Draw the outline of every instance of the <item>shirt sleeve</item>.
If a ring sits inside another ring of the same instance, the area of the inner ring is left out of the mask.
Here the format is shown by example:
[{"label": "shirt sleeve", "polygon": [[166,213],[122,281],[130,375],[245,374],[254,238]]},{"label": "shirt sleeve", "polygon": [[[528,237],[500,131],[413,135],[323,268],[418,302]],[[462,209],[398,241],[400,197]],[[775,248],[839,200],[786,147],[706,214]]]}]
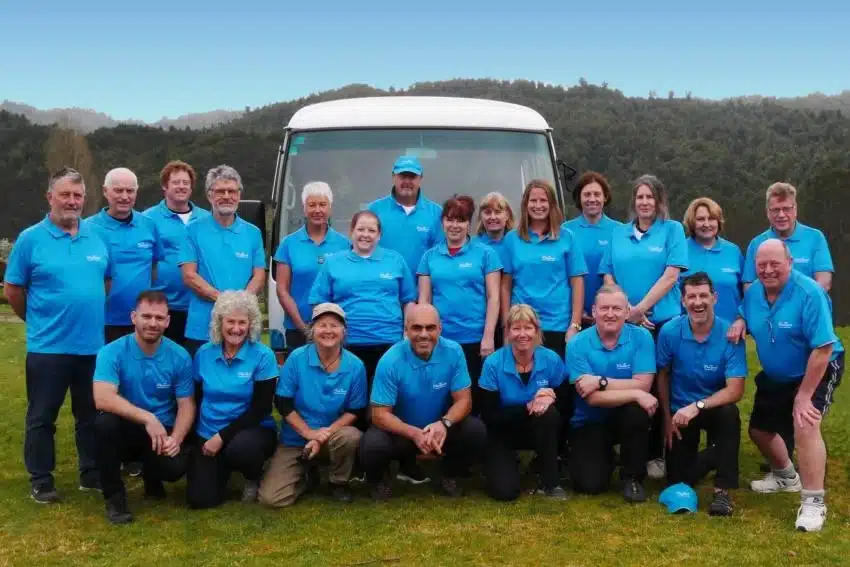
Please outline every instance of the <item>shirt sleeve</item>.
[{"label": "shirt sleeve", "polygon": [[814,272],[834,272],[834,267],[828,243],[823,232],[818,230],[816,233],[816,240],[812,260]]},{"label": "shirt sleeve", "polygon": [[727,341],[725,356],[725,365],[724,374],[725,378],[746,378],[748,373],[746,355],[746,346],[745,341],[741,340],[736,344]]},{"label": "shirt sleeve", "polygon": [[633,365],[633,375],[649,373],[653,375],[656,371],[655,346],[651,335],[647,329],[636,327],[634,329],[636,335],[637,343],[635,350],[635,355]]},{"label": "shirt sleeve", "polygon": [[159,226],[150,218],[150,223],[154,238],[154,253],[153,258],[154,262],[163,262],[166,258],[165,244],[160,231]]},{"label": "shirt sleeve", "polygon": [[670,224],[668,235],[668,253],[666,265],[669,267],[678,267],[684,270],[688,270],[688,249],[684,231],[682,224],[677,221],[668,221]]},{"label": "shirt sleeve", "polygon": [[465,356],[461,348],[457,347],[457,357],[455,361],[455,365],[450,382],[450,388],[451,392],[455,392],[472,387],[471,386],[471,378],[469,374]]},{"label": "shirt sleeve", "polygon": [[402,276],[400,282],[400,290],[399,288],[401,303],[404,304],[415,301],[417,300],[418,294],[416,282],[405,260],[399,254],[399,260],[401,267]]},{"label": "shirt sleeve", "polygon": [[604,247],[603,252],[597,271],[601,275],[610,275],[614,278],[612,262],[612,246],[616,232],[610,236],[608,243]]},{"label": "shirt sleeve", "polygon": [[671,365],[674,354],[675,345],[673,343],[673,333],[666,330],[673,326],[669,324],[664,327],[661,330],[658,337],[656,349],[656,363],[657,369],[667,368]]},{"label": "shirt sleeve", "polygon": [[280,378],[277,383],[276,388],[275,395],[282,398],[292,398],[296,395],[297,389],[297,364],[298,356],[289,356],[284,363],[281,369]]},{"label": "shirt sleeve", "polygon": [[31,240],[28,234],[23,234],[17,241],[12,248],[4,276],[5,281],[10,284],[26,288],[29,287],[32,273],[31,250]]},{"label": "shirt sleeve", "polygon": [[506,274],[513,274],[515,261],[514,258],[514,242],[516,238],[513,232],[511,232],[504,236],[502,245],[503,249],[503,272]]},{"label": "shirt sleeve", "polygon": [[393,407],[397,402],[398,391],[397,384],[397,376],[391,360],[384,356],[379,361],[377,365],[372,387],[371,398],[371,403],[375,405]]},{"label": "shirt sleeve", "polygon": [[483,363],[481,375],[478,383],[478,387],[484,390],[495,392],[499,391],[497,360],[498,360],[494,352],[493,354],[485,358]]},{"label": "shirt sleeve", "polygon": [[583,253],[572,231],[568,229],[563,229],[561,238],[567,238],[570,240],[567,255],[568,277],[572,277],[584,275],[588,273],[588,269],[586,263]]},{"label": "shirt sleeve", "polygon": [[175,398],[183,398],[192,397],[194,393],[193,367],[192,360],[186,351],[179,353],[176,371]]},{"label": "shirt sleeve", "polygon": [[592,367],[584,350],[583,345],[585,341],[578,341],[574,339],[567,349],[567,363],[566,365],[570,383],[574,384],[581,376],[594,374]]},{"label": "shirt sleeve", "polygon": [[365,367],[361,362],[358,366],[353,377],[349,390],[348,400],[345,406],[345,410],[360,410],[366,407],[368,403],[367,388],[367,383]]},{"label": "shirt sleeve", "polygon": [[274,253],[273,259],[278,262],[287,265],[291,265],[291,259],[289,247],[289,238],[284,238],[280,243],[275,254]]},{"label": "shirt sleeve", "polygon": [[331,301],[333,296],[333,285],[330,270],[330,262],[327,261],[321,266],[310,290],[308,301],[309,304],[314,306],[318,304]]},{"label": "shirt sleeve", "polygon": [[753,239],[748,246],[742,270],[742,279],[743,283],[751,283],[756,279],[755,268],[755,256],[756,248],[755,239]]},{"label": "shirt sleeve", "polygon": [[118,386],[120,382],[120,365],[117,357],[113,354],[114,348],[102,348],[98,353],[96,357],[96,363],[93,378],[93,382],[106,382]]},{"label": "shirt sleeve", "polygon": [[274,354],[272,350],[264,345],[261,345],[261,354],[259,362],[254,372],[254,381],[263,381],[277,378],[280,374],[278,365]]},{"label": "shirt sleeve", "polygon": [[427,251],[423,255],[419,262],[417,269],[417,275],[423,275],[430,276],[430,260],[432,256],[434,248],[432,248]]},{"label": "shirt sleeve", "polygon": [[186,235],[186,238],[182,240],[178,256],[178,260],[177,264],[180,265],[187,263],[198,263],[198,249],[195,240],[195,236],[193,231],[189,230]]},{"label": "shirt sleeve", "polygon": [[266,265],[265,260],[265,250],[262,239],[262,236],[259,229],[250,225],[254,228],[252,237],[253,243],[253,248],[252,268],[265,268]]},{"label": "shirt sleeve", "polygon": [[201,362],[200,364],[201,349],[197,350],[193,358],[192,365],[193,363],[192,370],[193,379],[195,383],[202,383],[202,379],[200,370]]},{"label": "shirt sleeve", "polygon": [[482,245],[484,252],[484,269],[486,275],[503,269],[503,265],[499,255],[491,246]]},{"label": "shirt sleeve", "polygon": [[832,319],[832,314],[824,291],[819,286],[810,291],[803,306],[802,321],[804,336],[810,348],[814,349],[836,342]]}]

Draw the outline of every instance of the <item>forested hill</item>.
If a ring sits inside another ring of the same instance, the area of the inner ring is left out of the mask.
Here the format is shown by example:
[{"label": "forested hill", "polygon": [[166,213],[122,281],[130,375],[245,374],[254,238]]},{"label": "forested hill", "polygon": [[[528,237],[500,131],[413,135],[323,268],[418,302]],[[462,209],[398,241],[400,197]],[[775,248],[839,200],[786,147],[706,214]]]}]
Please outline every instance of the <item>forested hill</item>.
[{"label": "forested hill", "polygon": [[669,186],[674,214],[679,218],[690,199],[700,195],[712,196],[724,206],[728,223],[727,236],[744,247],[751,237],[765,228],[764,191],[773,180],[788,180],[800,188],[800,220],[824,229],[830,241],[838,273],[835,286],[836,314],[841,322],[850,322],[850,292],[842,292],[843,275],[850,273],[850,256],[844,253],[850,241],[850,115],[837,110],[791,109],[771,99],[744,98],[720,103],[671,95],[651,98],[629,98],[614,90],[584,83],[568,89],[526,81],[457,80],[418,84],[406,90],[386,92],[363,85],[355,85],[301,99],[252,110],[230,123],[203,130],[125,126],[99,130],[76,138],[51,127],[34,125],[22,117],[0,111],[0,184],[7,198],[0,212],[0,236],[13,238],[19,230],[43,216],[47,164],[90,159],[90,177],[96,186],[107,169],[124,164],[140,174],[142,206],[159,199],[158,172],[168,159],[179,158],[192,163],[200,172],[223,161],[235,166],[244,176],[248,198],[267,198],[271,187],[275,149],[280,139],[280,131],[294,111],[308,103],[345,97],[396,94],[463,96],[498,99],[530,106],[541,112],[553,127],[559,156],[580,169],[601,170],[612,180],[615,192],[614,213],[622,213],[630,180],[644,172],[656,173]]}]

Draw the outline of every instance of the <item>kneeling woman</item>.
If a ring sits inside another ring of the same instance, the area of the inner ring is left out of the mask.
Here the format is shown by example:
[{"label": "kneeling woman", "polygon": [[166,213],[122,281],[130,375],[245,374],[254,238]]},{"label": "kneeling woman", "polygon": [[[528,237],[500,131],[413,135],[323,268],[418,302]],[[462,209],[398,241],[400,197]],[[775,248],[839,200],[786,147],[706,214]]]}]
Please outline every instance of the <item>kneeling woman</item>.
[{"label": "kneeling woman", "polygon": [[518,303],[509,309],[506,325],[506,345],[485,359],[480,382],[483,420],[487,426],[489,441],[486,475],[489,495],[496,500],[514,500],[520,495],[520,475],[516,452],[520,449],[534,449],[540,464],[541,493],[561,501],[567,497],[560,484],[558,466],[559,436],[562,426],[562,419],[557,400],[568,400],[571,392],[563,362],[555,352],[542,346],[542,333],[538,316],[530,306]]},{"label": "kneeling woman", "polygon": [[275,397],[276,406],[284,421],[281,431],[280,443],[261,484],[259,495],[261,503],[274,507],[291,506],[307,489],[305,474],[306,463],[314,458],[330,462],[329,480],[334,498],[345,503],[352,499],[348,484],[356,459],[361,433],[353,424],[362,417],[368,400],[365,366],[357,357],[342,347],[346,329],[345,313],[337,304],[323,302],[313,309],[312,322],[307,331],[309,344],[293,351],[284,364]]},{"label": "kneeling woman", "polygon": [[240,472],[246,480],[242,497],[243,502],[255,502],[264,463],[271,457],[276,445],[276,426],[271,414],[275,385],[279,372],[274,355],[270,348],[260,342],[261,330],[261,315],[256,296],[244,291],[228,291],[220,294],[214,305],[210,327],[211,341],[200,347],[193,360],[199,416],[197,426],[197,445],[191,458],[187,475],[187,501],[191,508],[211,508],[225,501],[228,478],[233,471]]}]

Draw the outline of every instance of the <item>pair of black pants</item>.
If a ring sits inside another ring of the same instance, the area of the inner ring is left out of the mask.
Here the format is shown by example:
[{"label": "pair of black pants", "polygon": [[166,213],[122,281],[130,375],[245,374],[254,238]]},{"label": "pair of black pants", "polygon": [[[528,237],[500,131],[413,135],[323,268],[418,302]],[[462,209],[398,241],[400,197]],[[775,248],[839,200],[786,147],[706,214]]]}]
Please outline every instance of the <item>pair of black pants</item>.
[{"label": "pair of black pants", "polygon": [[469,374],[471,379],[472,407],[472,415],[477,416],[480,414],[480,392],[478,386],[483,364],[483,359],[480,354],[480,342],[475,343],[466,343],[460,345],[464,353]]},{"label": "pair of black pants", "polygon": [[187,503],[192,508],[211,508],[221,504],[225,501],[227,485],[231,472],[235,471],[241,473],[246,481],[259,481],[262,474],[264,465],[274,452],[278,443],[275,429],[259,426],[241,430],[214,456],[204,456],[202,448],[207,439],[198,436],[189,461],[187,476]]},{"label": "pair of black pants", "polygon": [[164,335],[176,343],[182,346],[185,340],[185,330],[187,318],[187,311],[183,310],[173,310],[169,309],[169,316],[170,320],[169,325],[166,329]]},{"label": "pair of black pants", "polygon": [[557,353],[560,359],[564,361],[566,350],[566,331],[551,331],[545,330],[543,333],[543,346]]},{"label": "pair of black pants", "polygon": [[540,462],[540,475],[543,488],[550,489],[560,485],[560,477],[558,467],[558,453],[562,419],[559,410],[552,404],[543,415],[535,416],[529,415],[524,405],[517,407],[517,412],[508,419],[503,419],[496,425],[488,424],[488,445],[486,467],[488,494],[496,500],[507,501],[517,499],[520,494],[520,474],[516,451],[522,449],[534,449]]},{"label": "pair of black pants", "polygon": [[27,411],[25,420],[26,426],[24,441],[24,460],[33,488],[49,489],[54,487],[53,471],[55,467],[55,423],[68,389],[71,393],[71,406],[75,421],[75,438],[79,461],[79,478],[87,484],[96,483],[98,476],[96,465],[94,420],[96,415],[92,381],[96,355],[79,355],[27,353],[26,362]]},{"label": "pair of black pants", "polygon": [[609,414],[604,421],[584,424],[571,431],[571,447],[570,470],[576,492],[591,494],[598,494],[608,489],[614,468],[614,445],[620,444],[620,461],[624,477],[642,482],[646,474],[647,449],[650,424],[650,418],[646,411],[638,404],[633,402],[610,410]]},{"label": "pair of black pants", "polygon": [[285,334],[286,352],[288,354],[298,348],[307,344],[307,339],[305,335],[302,331],[295,329],[286,329]]},{"label": "pair of black pants", "polygon": [[[392,434],[373,425],[366,432],[361,440],[359,458],[368,482],[377,483],[385,477],[393,460],[405,463],[414,462],[419,451],[414,442],[408,438]],[[448,429],[447,436],[442,449],[441,472],[445,478],[458,478],[474,462],[479,459],[487,444],[487,433],[484,425],[479,419],[469,416]]]},{"label": "pair of black pants", "polygon": [[105,325],[105,344],[108,344],[124,336],[135,332],[135,327],[132,325]]},{"label": "pair of black pants", "polygon": [[144,484],[157,484],[164,481],[175,482],[185,475],[188,464],[188,455],[185,445],[177,456],[171,457],[156,454],[152,449],[152,442],[143,425],[129,421],[115,414],[99,412],[95,421],[97,445],[97,461],[103,494],[106,499],[117,493],[125,493],[125,488],[121,475],[121,462],[142,462]]},{"label": "pair of black pants", "polygon": [[183,342],[183,346],[187,351],[190,356],[194,359],[196,353],[207,341],[193,339],[186,337]]},{"label": "pair of black pants", "polygon": [[[665,445],[664,434],[664,417],[659,405],[659,411],[655,412],[651,419],[651,424],[648,441],[648,448],[647,461],[664,457],[664,449]],[[654,344],[657,344],[658,337],[662,328],[670,319],[655,324],[655,328],[650,332],[653,338]],[[659,398],[657,380],[653,380],[650,393],[657,398]]]},{"label": "pair of black pants", "polygon": [[734,403],[703,410],[689,422],[687,427],[680,427],[681,441],[674,433],[672,445],[666,456],[668,484],[685,483],[694,487],[700,478],[700,471],[697,465],[698,451],[701,430],[707,431],[707,435],[714,445],[714,465],[716,469],[714,484],[715,488],[730,489],[738,488],[738,458],[741,435],[740,431],[741,425],[739,411]]}]

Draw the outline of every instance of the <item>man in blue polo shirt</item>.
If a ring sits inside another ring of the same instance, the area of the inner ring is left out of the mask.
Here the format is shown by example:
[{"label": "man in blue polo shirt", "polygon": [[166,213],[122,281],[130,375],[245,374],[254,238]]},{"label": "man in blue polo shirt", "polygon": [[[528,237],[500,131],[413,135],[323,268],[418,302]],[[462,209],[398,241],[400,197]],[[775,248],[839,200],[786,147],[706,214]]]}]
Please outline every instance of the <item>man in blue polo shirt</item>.
[{"label": "man in blue polo shirt", "polygon": [[624,484],[623,497],[628,502],[641,502],[647,499],[643,483],[645,477],[650,420],[657,408],[658,400],[649,393],[655,373],[654,345],[651,334],[644,328],[626,324],[629,304],[624,292],[618,287],[610,284],[600,287],[592,309],[595,325],[578,333],[569,344],[567,355],[568,374],[576,389],[575,408],[572,419],[570,469],[575,490],[582,493],[597,494],[607,490],[614,467],[613,445],[620,444],[620,459]]},{"label": "man in blue polo shirt", "polygon": [[194,387],[191,358],[184,349],[163,335],[169,323],[169,310],[166,295],[157,291],[145,291],[139,295],[131,317],[136,331],[109,344],[98,352],[94,376],[94,401],[99,412],[96,421],[98,465],[108,520],[116,524],[131,522],[133,518],[128,507],[125,488],[121,476],[121,460],[142,461],[145,497],[153,499],[165,498],[163,481],[174,482],[185,474],[188,463],[184,442],[191,428],[195,414]]},{"label": "man in blue polo shirt", "polygon": [[372,423],[361,441],[360,458],[374,500],[387,500],[391,495],[391,488],[386,479],[391,460],[404,462],[417,455],[442,456],[442,471],[441,488],[448,496],[459,496],[463,493],[456,479],[484,449],[486,442],[486,430],[482,422],[470,414],[472,404],[471,383],[462,349],[456,342],[440,337],[441,327],[438,313],[431,304],[413,305],[406,312],[405,330],[406,338],[392,346],[379,361],[371,393]]},{"label": "man in blue polo shirt", "polygon": [[257,227],[243,220],[236,214],[243,187],[241,178],[235,169],[227,165],[221,165],[211,169],[207,174],[205,183],[207,196],[212,206],[212,215],[203,218],[187,226],[187,235],[181,247],[178,263],[181,268],[184,283],[191,290],[184,345],[192,356],[209,338],[210,319],[214,302],[222,291],[235,290],[245,290],[255,295],[261,293],[265,280],[265,253],[260,232]]},{"label": "man in blue polo shirt", "polygon": [[28,403],[24,444],[24,461],[30,475],[32,499],[40,503],[54,503],[60,500],[52,475],[55,465],[55,422],[69,387],[75,423],[81,490],[99,489],[100,483],[95,463],[94,428],[95,409],[92,394],[92,376],[97,352],[104,344],[104,310],[111,267],[108,247],[90,226],[80,222],[85,196],[84,180],[77,170],[63,168],[51,176],[47,193],[49,212],[45,219],[23,231],[15,242],[5,274],[5,293],[15,313],[26,322],[27,346],[26,373]]},{"label": "man in blue polo shirt", "polygon": [[423,175],[423,168],[418,158],[411,156],[400,156],[394,164],[392,171],[393,186],[390,195],[373,201],[367,208],[376,214],[381,222],[382,230],[380,245],[385,248],[393,249],[400,253],[411,270],[415,270],[425,252],[442,240],[441,207],[422,195],[421,186]]},{"label": "man in blue polo shirt", "polygon": [[768,239],[780,239],[787,245],[792,256],[794,269],[815,280],[829,293],[831,287],[834,268],[829,246],[822,231],[797,221],[796,187],[788,183],[778,182],[771,185],[766,191],[766,210],[770,228],[753,238],[747,249],[742,278],[745,287],[750,285],[757,279],[756,254],[759,246]]},{"label": "man in blue polo shirt", "polygon": [[[745,291],[742,307],[743,319],[733,324],[740,330],[746,325],[755,342],[762,370],[756,377],[756,392],[750,422],[750,437],[773,468],[763,479],[751,482],[751,489],[759,493],[801,492],[801,501],[795,526],[800,531],[820,531],[826,518],[824,482],[826,451],[821,431],[821,423],[832,402],[835,388],[839,385],[844,369],[844,349],[833,328],[831,311],[826,292],[812,279],[793,269],[792,254],[787,244],[777,239],[769,239],[759,245],[756,255],[756,272],[759,279]],[[793,437],[796,441],[800,475],[796,471],[782,438]]]},{"label": "man in blue polo shirt", "polygon": [[158,230],[163,250],[164,256],[157,264],[154,289],[164,292],[168,299],[170,323],[164,335],[182,346],[185,339],[186,321],[191,292],[184,284],[179,263],[179,255],[182,244],[187,239],[187,226],[210,215],[208,211],[198,206],[190,200],[196,177],[195,170],[188,164],[179,160],[169,162],[159,174],[164,197],[159,203],[145,210],[143,214],[154,222]]},{"label": "man in blue polo shirt", "polygon": [[683,301],[687,314],[672,319],[660,331],[657,344],[657,374],[659,399],[665,420],[667,479],[669,486],[683,482],[694,487],[698,480],[697,456],[701,430],[705,430],[714,444],[717,473],[714,480],[714,497],[709,508],[709,515],[728,516],[734,511],[728,491],[738,487],[738,455],[740,444],[740,418],[737,404],[744,392],[744,380],[747,374],[745,343],[733,344],[726,337],[730,323],[714,314],[717,297],[712,281],[705,272],[698,272],[684,278],[681,285]]},{"label": "man in blue polo shirt", "polygon": [[112,283],[106,300],[105,329],[105,340],[108,344],[118,338],[134,331],[130,316],[139,293],[151,288],[157,264],[164,256],[158,230],[154,222],[134,210],[138,189],[137,176],[129,169],[121,167],[110,170],[104,178],[103,193],[108,205],[98,213],[84,221],[94,229],[108,245],[113,263]]}]

